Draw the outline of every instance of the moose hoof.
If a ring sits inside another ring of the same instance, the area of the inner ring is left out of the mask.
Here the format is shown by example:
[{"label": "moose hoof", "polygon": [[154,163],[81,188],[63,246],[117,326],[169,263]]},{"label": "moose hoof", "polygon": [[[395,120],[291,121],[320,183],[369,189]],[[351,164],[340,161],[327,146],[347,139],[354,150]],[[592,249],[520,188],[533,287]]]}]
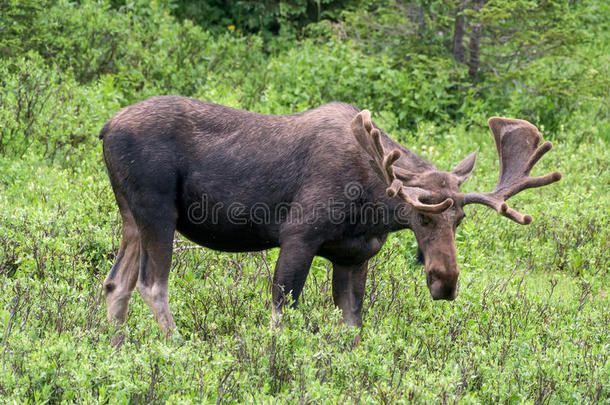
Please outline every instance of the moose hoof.
[{"label": "moose hoof", "polygon": [[174,346],[179,347],[183,346],[186,342],[185,340],[177,330],[173,330],[167,339],[169,343],[170,343]]},{"label": "moose hoof", "polygon": [[120,349],[124,342],[125,341],[125,337],[123,333],[119,333],[111,338],[111,346],[117,350]]}]

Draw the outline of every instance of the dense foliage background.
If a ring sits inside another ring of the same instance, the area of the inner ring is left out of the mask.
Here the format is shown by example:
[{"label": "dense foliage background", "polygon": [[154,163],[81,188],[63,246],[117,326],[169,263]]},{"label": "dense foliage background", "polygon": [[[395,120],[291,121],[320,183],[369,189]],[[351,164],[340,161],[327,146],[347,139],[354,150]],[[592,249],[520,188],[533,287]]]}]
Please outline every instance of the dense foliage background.
[{"label": "dense foliage background", "polygon": [[[0,8],[0,402],[53,403],[341,402],[610,403],[610,251],[609,4],[600,0],[383,0],[204,1],[186,0],[2,0]],[[492,114],[530,119],[556,147],[539,165],[539,174],[558,168],[565,176],[559,184],[521,194],[512,205],[534,216],[534,224],[522,227],[482,207],[470,206],[457,235],[462,290],[456,302],[432,302],[426,287],[422,268],[415,263],[415,240],[409,231],[394,234],[370,267],[361,345],[351,346],[356,332],[336,324],[340,316],[332,303],[329,262],[315,260],[299,309],[288,312],[282,331],[270,331],[269,283],[277,250],[253,254],[225,254],[198,248],[181,239],[176,239],[169,301],[184,343],[166,342],[141,298],[133,297],[123,345],[117,352],[108,344],[117,331],[107,323],[101,286],[120,244],[120,219],[106,176],[97,132],[119,108],[158,94],[179,94],[264,113],[280,114],[304,110],[335,99],[370,109],[376,122],[397,140],[448,170],[473,149],[481,148],[475,174],[464,190],[492,190],[499,165],[486,121]]]}]

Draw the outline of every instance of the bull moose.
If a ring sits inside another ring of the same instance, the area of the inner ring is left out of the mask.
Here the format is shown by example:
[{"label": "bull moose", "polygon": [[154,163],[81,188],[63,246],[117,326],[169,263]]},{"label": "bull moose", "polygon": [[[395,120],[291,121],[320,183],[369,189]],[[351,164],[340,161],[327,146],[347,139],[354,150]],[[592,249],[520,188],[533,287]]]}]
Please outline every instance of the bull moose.
[{"label": "bull moose", "polygon": [[435,166],[390,138],[371,121],[369,111],[336,101],[301,113],[283,116],[263,115],[184,97],[154,97],[119,110],[100,131],[106,166],[122,219],[122,243],[115,262],[103,284],[109,320],[125,321],[129,301],[135,286],[150,308],[163,331],[169,336],[176,326],[168,306],[168,281],[175,230],[196,243],[215,250],[234,252],[255,251],[280,247],[272,284],[272,315],[279,315],[289,296],[296,305],[315,255],[329,259],[333,264],[332,284],[333,298],[347,324],[360,327],[368,260],[379,252],[389,233],[407,228],[414,232],[425,267],[427,285],[433,299],[452,300],[457,297],[459,269],[456,260],[455,231],[464,217],[464,204],[483,204],[522,225],[531,223],[531,216],[518,213],[507,205],[506,200],[524,189],[545,186],[562,178],[558,171],[539,177],[528,176],[535,163],[553,146],[548,141],[539,146],[541,135],[535,126],[524,120],[494,117],[489,120],[500,161],[498,182],[492,193],[460,193],[459,186],[471,176],[477,152],[468,155],[451,172],[439,171]]}]

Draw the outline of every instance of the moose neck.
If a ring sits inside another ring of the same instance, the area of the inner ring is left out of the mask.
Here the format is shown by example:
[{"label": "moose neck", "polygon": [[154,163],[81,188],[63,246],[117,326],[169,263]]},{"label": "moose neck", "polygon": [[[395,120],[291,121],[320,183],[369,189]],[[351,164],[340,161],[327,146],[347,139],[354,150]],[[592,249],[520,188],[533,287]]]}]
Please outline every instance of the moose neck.
[{"label": "moose neck", "polygon": [[401,152],[401,156],[394,165],[395,167],[400,168],[413,173],[421,173],[429,171],[437,170],[436,166],[430,162],[405,147],[396,141],[395,141],[382,131],[380,139],[385,150],[391,150],[397,149]]},{"label": "moose neck", "polygon": [[[372,232],[378,234],[388,233],[410,228],[410,220],[412,216],[413,207],[398,196],[389,197],[386,193],[387,186],[376,176],[374,176],[375,180],[374,195],[375,206],[377,217],[372,217],[371,214],[362,216]],[[432,171],[437,171],[435,165],[411,151],[392,139],[382,131],[380,139],[385,150],[391,150],[398,149],[401,153],[400,158],[395,162],[394,166],[402,172],[408,173],[412,173],[417,175]],[[388,217],[380,219],[379,213],[382,213]]]},{"label": "moose neck", "polygon": [[385,234],[410,228],[410,216],[412,209],[406,202],[396,197],[388,197],[383,187],[381,193],[381,198],[377,199],[375,206],[377,217],[373,217],[368,213],[364,217],[373,234]]}]

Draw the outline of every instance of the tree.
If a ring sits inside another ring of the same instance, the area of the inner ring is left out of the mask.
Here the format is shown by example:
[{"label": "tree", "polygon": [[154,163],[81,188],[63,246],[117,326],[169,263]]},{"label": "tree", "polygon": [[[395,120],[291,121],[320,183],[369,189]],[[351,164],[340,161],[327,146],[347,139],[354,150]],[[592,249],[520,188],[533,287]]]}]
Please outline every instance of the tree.
[{"label": "tree", "polygon": [[[522,69],[531,62],[552,52],[565,54],[582,39],[577,23],[577,13],[570,8],[568,0],[513,0],[509,1],[499,0],[464,0],[456,2],[453,47],[453,58],[460,63],[467,63],[471,80],[476,83],[480,73],[492,73],[497,76]],[[464,37],[468,37],[468,59],[464,57]]]}]

